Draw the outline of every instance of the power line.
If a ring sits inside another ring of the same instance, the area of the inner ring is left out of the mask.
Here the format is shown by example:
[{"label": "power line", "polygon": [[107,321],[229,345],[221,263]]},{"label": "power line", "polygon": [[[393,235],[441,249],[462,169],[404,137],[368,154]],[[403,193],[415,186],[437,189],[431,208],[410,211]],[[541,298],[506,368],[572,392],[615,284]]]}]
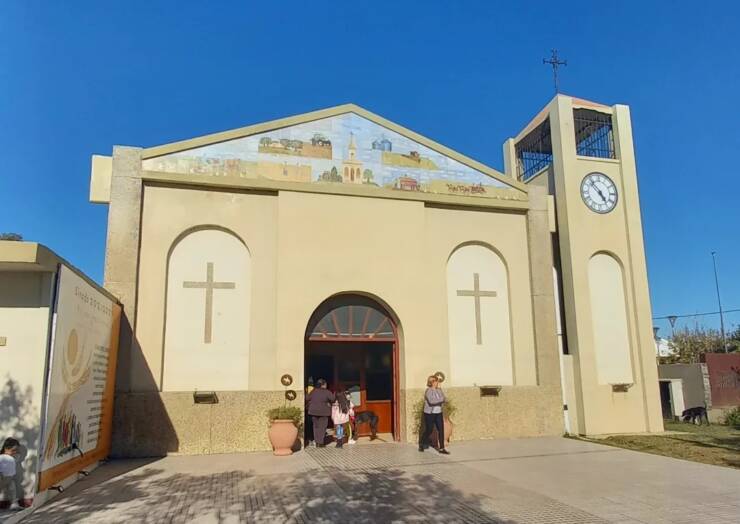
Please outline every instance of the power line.
[{"label": "power line", "polygon": [[[709,312],[689,314],[679,315],[672,315],[656,317],[653,317],[653,320],[666,319],[674,318],[675,319],[680,318],[693,317],[713,315],[717,315],[720,314],[720,310],[715,312]],[[735,309],[723,309],[722,313],[740,312],[740,308]]]}]

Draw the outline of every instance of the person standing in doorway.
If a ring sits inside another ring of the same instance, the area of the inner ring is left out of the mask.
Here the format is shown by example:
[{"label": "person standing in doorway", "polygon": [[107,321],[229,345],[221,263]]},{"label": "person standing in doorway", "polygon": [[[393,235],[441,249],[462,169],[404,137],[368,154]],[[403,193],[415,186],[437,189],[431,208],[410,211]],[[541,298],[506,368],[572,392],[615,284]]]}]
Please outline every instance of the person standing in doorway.
[{"label": "person standing in doorway", "polygon": [[344,429],[350,420],[350,416],[354,415],[353,405],[347,392],[345,391],[341,391],[336,394],[336,400],[332,407],[332,419],[335,429],[336,448],[342,448],[344,437]]},{"label": "person standing in doorway", "polygon": [[433,428],[437,429],[439,445],[439,453],[447,455],[450,453],[445,449],[443,406],[446,399],[442,390],[439,386],[439,381],[437,377],[433,375],[428,377],[427,384],[427,388],[424,395],[424,431],[419,446],[419,451],[422,452],[429,446],[429,441]]},{"label": "person standing in doorway", "polygon": [[328,420],[332,412],[332,405],[335,400],[334,394],[327,389],[327,382],[323,379],[318,379],[316,383],[317,387],[309,393],[306,399],[307,405],[307,413],[311,416],[314,433],[314,438],[317,447],[325,447],[324,443],[328,424]]}]

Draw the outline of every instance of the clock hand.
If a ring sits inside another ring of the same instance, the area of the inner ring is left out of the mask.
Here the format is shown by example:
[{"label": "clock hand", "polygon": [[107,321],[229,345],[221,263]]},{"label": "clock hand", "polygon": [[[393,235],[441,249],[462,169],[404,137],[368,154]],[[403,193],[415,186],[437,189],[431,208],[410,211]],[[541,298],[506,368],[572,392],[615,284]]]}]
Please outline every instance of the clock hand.
[{"label": "clock hand", "polygon": [[594,182],[591,182],[592,187],[595,189],[602,199],[605,204],[607,200],[602,191],[596,186]]}]

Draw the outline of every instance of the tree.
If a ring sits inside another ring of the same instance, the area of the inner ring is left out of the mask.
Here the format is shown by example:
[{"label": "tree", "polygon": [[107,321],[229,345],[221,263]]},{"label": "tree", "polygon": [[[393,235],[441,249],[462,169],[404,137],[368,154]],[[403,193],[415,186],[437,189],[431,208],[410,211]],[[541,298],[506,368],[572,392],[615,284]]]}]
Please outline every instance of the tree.
[{"label": "tree", "polygon": [[363,177],[364,183],[369,184],[373,182],[374,176],[372,170],[368,169],[365,169],[363,173]]},{"label": "tree", "polygon": [[5,232],[7,233],[0,233],[0,240],[13,241],[22,241],[23,239],[22,235],[20,234],[9,232]]},{"label": "tree", "polygon": [[[663,358],[661,363],[696,363],[700,362],[700,356],[705,353],[723,353],[722,340],[720,330],[696,326],[692,329],[687,327],[675,331],[669,343],[674,350],[674,354],[668,357]],[[726,339],[729,352],[737,351],[740,346],[740,327],[726,334]]]}]

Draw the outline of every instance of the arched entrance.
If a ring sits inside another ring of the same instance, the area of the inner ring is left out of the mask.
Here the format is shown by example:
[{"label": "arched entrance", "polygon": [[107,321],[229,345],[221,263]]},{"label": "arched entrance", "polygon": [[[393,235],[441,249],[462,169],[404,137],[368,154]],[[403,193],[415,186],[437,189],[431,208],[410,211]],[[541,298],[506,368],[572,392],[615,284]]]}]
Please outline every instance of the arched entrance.
[{"label": "arched entrance", "polygon": [[[397,325],[387,310],[375,300],[362,295],[344,294],[329,298],[318,307],[310,318],[305,335],[304,383],[308,384],[323,377],[332,391],[347,390],[351,393],[356,412],[371,411],[378,416],[378,434],[392,434],[394,440],[399,440],[400,431],[398,403],[399,397],[399,350]],[[360,424],[357,429],[360,436],[370,435],[369,424]]]}]

